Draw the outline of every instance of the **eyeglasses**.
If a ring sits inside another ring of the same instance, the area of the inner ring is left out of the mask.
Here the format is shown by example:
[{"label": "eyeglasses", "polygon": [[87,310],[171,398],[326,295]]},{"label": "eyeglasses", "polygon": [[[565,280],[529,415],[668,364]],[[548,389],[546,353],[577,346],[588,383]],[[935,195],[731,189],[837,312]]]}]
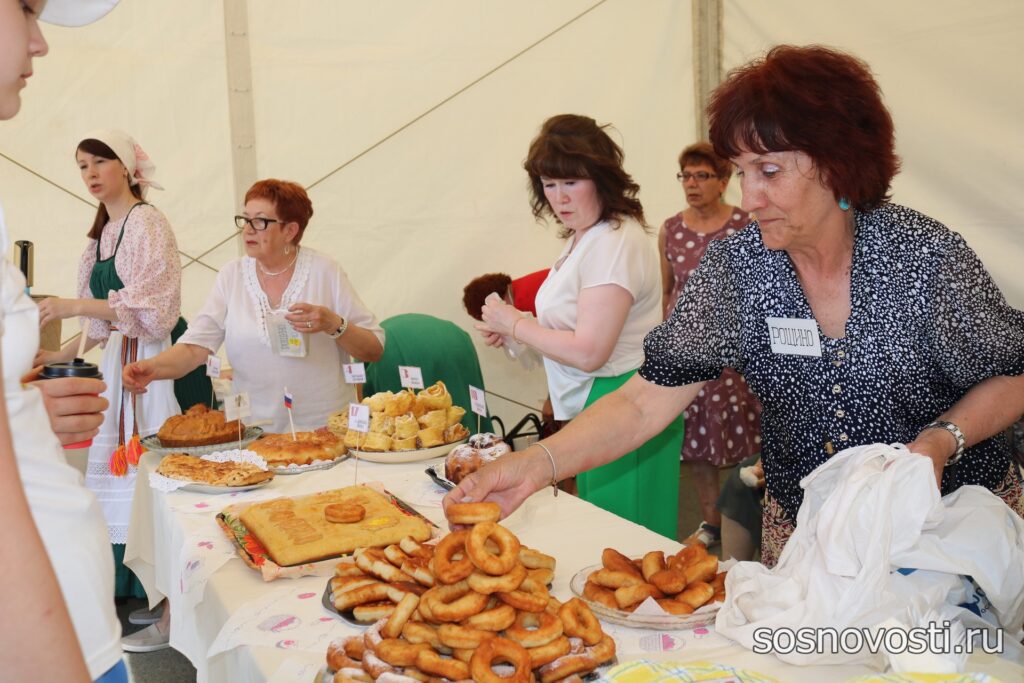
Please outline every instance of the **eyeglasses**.
[{"label": "eyeglasses", "polygon": [[694,179],[700,182],[704,182],[711,178],[717,178],[717,175],[708,173],[703,171],[693,173],[685,172],[680,172],[676,174],[677,180],[684,182]]},{"label": "eyeglasses", "polygon": [[261,217],[250,218],[240,215],[236,215],[234,219],[236,226],[240,229],[244,229],[247,224],[251,225],[255,231],[263,231],[267,229],[271,223],[279,223],[283,225],[286,221]]}]

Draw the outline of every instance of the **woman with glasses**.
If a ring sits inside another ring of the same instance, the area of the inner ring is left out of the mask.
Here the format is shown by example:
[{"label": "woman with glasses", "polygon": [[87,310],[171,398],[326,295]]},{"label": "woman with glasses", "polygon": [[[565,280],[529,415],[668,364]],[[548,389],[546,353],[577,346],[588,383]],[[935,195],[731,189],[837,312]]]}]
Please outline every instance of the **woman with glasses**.
[{"label": "woman with glasses", "polygon": [[342,364],[354,360],[370,362],[380,359],[385,335],[374,314],[364,305],[339,264],[326,255],[300,244],[314,209],[303,187],[293,182],[269,179],[256,182],[246,193],[244,212],[234,219],[241,232],[245,254],[220,270],[208,299],[178,343],[164,353],[124,368],[125,387],[142,394],[153,381],[178,377],[203,364],[224,345],[227,359],[232,368],[235,391],[249,393],[253,418],[271,420],[270,432],[289,431],[289,416],[282,399],[285,386],[294,398],[292,409],[295,429],[314,429],[326,425],[328,416],[356,399],[354,389],[343,381]]},{"label": "woman with glasses", "polygon": [[[529,176],[533,212],[536,218],[551,217],[560,224],[565,246],[534,298],[538,318],[527,317],[496,294],[489,297],[481,311],[483,322],[476,325],[489,345],[500,346],[506,337],[529,346],[543,356],[555,421],[574,420],[586,406],[625,383],[643,362],[643,336],[661,320],[657,255],[649,239],[637,185],[623,167],[623,151],[593,119],[575,114],[550,117],[532,143],[524,166]],[[676,539],[679,461],[682,421],[677,419],[616,462],[576,478],[580,497],[668,537]]]},{"label": "woman with glasses", "polygon": [[774,567],[795,529],[804,494],[799,482],[839,451],[859,445],[901,443],[922,458],[919,474],[945,496],[965,486],[984,486],[1007,505],[1006,514],[1024,515],[1024,486],[1004,431],[1024,413],[1024,312],[1011,308],[965,239],[934,219],[890,201],[891,182],[898,169],[893,121],[868,65],[849,54],[819,46],[780,46],[733,72],[714,92],[709,107],[710,141],[738,170],[745,208],[757,217],[749,228],[711,244],[670,316],[644,339],[644,363],[635,377],[539,445],[500,459],[463,479],[444,502],[494,500],[509,514],[530,494],[560,479],[613,461],[677,419],[705,385],[730,367],[741,372],[762,403],[762,463],[766,487],[762,524],[762,563]]},{"label": "woman with glasses", "polygon": [[[682,443],[681,458],[689,465],[703,518],[698,528],[685,542],[699,541],[710,547],[721,541],[721,516],[716,505],[719,494],[719,468],[734,465],[760,451],[760,404],[750,391],[741,375],[732,369],[726,369],[718,379],[707,383],[685,412],[686,436]],[[669,318],[690,276],[694,272],[711,242],[730,236],[743,229],[751,221],[748,213],[722,201],[732,173],[730,162],[717,155],[709,142],[700,141],[685,148],[678,158],[680,172],[675,175],[682,184],[688,208],[664,221],[659,234],[663,294],[662,303],[664,319]]]}]

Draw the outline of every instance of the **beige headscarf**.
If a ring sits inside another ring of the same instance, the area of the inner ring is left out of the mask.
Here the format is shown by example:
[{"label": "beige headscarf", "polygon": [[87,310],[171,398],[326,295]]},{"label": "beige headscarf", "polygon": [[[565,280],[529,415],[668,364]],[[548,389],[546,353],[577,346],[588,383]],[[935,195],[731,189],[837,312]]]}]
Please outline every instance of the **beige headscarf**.
[{"label": "beige headscarf", "polygon": [[144,199],[150,186],[159,190],[165,189],[153,179],[156,168],[146,153],[136,141],[129,134],[117,129],[97,129],[82,138],[83,140],[94,139],[104,143],[113,151],[128,170],[130,184],[140,186],[141,193]]}]

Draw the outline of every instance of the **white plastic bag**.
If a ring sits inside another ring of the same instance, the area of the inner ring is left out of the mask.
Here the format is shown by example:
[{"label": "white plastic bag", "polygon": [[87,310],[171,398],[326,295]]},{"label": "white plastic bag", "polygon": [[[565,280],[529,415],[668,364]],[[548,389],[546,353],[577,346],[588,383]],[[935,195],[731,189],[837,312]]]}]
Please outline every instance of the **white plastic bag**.
[{"label": "white plastic bag", "polygon": [[[879,627],[910,629],[950,621],[948,644],[956,645],[964,630],[956,623],[965,610],[957,605],[967,597],[963,576],[973,576],[992,604],[991,610],[1006,632],[1006,638],[1019,637],[1024,616],[1024,522],[995,495],[980,487],[964,487],[944,499],[939,497],[931,461],[897,446],[874,444],[841,451],[801,481],[806,496],[797,516],[797,528],[772,571],[757,563],[739,563],[727,576],[727,599],[717,618],[717,631],[756,651],[771,653],[792,664],[864,663],[882,668],[888,663],[900,671],[907,660],[886,652],[886,645],[899,646],[899,633],[873,647],[862,641],[887,635]],[[938,672],[962,670],[966,653],[931,652],[939,646],[913,659],[913,668]],[[823,628],[833,628],[847,642],[835,644]],[[782,630],[798,638],[791,649]]]}]

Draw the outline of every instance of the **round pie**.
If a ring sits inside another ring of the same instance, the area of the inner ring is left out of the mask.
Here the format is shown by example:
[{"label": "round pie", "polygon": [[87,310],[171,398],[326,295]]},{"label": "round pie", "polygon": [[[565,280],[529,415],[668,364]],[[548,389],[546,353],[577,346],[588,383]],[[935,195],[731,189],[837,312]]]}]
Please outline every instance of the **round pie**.
[{"label": "round pie", "polygon": [[291,464],[300,465],[307,465],[318,461],[333,460],[347,452],[342,439],[326,430],[319,430],[314,432],[296,432],[294,439],[291,433],[279,434],[268,434],[249,445],[247,449],[258,453],[272,467],[286,467]]}]

